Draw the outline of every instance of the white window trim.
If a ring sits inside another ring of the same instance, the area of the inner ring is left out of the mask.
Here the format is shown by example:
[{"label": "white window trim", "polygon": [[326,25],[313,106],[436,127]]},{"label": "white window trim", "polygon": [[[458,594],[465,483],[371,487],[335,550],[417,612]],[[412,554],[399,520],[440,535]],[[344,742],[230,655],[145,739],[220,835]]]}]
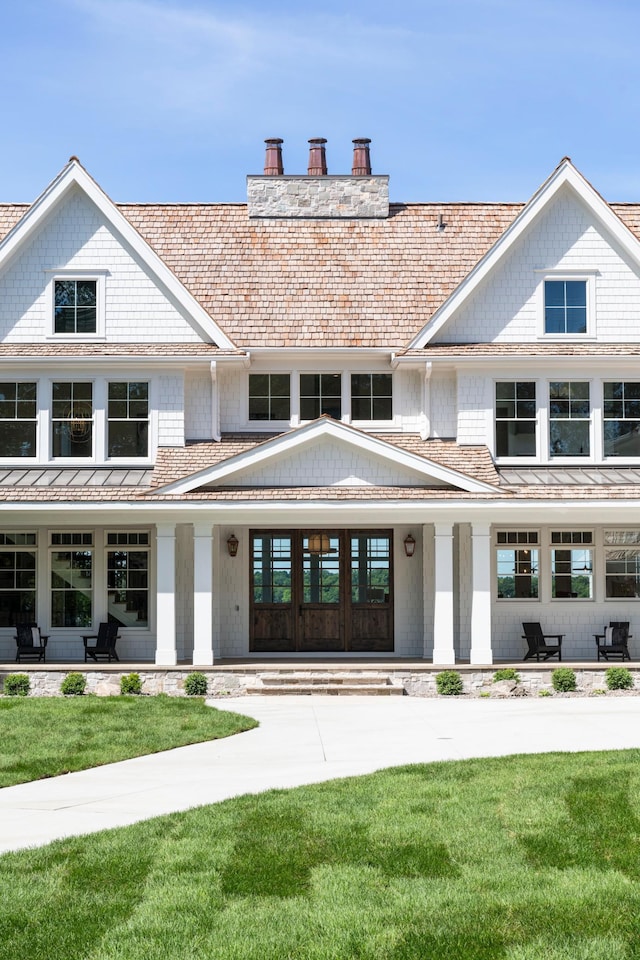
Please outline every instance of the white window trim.
[{"label": "white window trim", "polygon": [[[147,377],[125,376],[114,376],[105,377],[101,383],[101,405],[98,411],[98,420],[101,424],[101,449],[104,455],[104,462],[113,465],[129,464],[144,465],[152,463],[157,449],[157,424],[156,409],[154,403],[154,381]],[[148,413],[147,417],[148,429],[148,447],[147,456],[138,458],[130,457],[108,457],[108,431],[109,427],[108,406],[108,387],[110,383],[148,383]]]},{"label": "white window trim", "polygon": [[[134,630],[137,637],[143,634],[150,634],[153,617],[155,593],[155,570],[153,564],[154,557],[152,529],[148,527],[134,528],[122,525],[118,526],[105,527],[102,531],[102,544],[101,571],[103,579],[103,596],[100,596],[100,611],[102,621],[108,618],[109,595],[108,580],[108,553],[112,551],[145,551],[148,557],[147,572],[148,577],[147,596],[147,605],[148,621],[146,625],[137,625],[129,624],[118,628],[122,630]],[[147,533],[148,539],[148,544],[131,544],[121,545],[108,543],[108,534],[120,532],[133,533]]]},{"label": "white window trim", "polygon": [[[596,295],[596,278],[601,272],[596,269],[547,269],[533,271],[540,276],[536,293],[537,339],[553,342],[579,342],[587,340],[595,340],[597,336]],[[583,280],[586,284],[586,301],[587,319],[586,332],[578,334],[545,333],[545,284],[546,280],[555,281],[568,281]]]},{"label": "white window trim", "polygon": [[[540,389],[544,386],[544,382],[535,377],[527,377],[523,375],[515,377],[494,377],[492,391],[492,425],[489,449],[497,463],[501,465],[527,466],[541,463],[542,441],[544,427],[543,406],[540,395]],[[497,452],[497,409],[496,388],[499,383],[518,383],[521,382],[534,382],[536,398],[535,435],[535,454],[531,456],[508,456],[498,457]]]},{"label": "white window trim", "polygon": [[[105,307],[105,279],[110,271],[104,270],[61,269],[47,272],[51,274],[47,282],[46,295],[46,305],[48,320],[48,333],[45,338],[48,342],[91,342],[102,341],[106,340]],[[96,333],[79,334],[55,333],[54,300],[55,280],[96,280]]]},{"label": "white window trim", "polygon": [[[544,440],[544,463],[553,466],[571,465],[578,466],[582,464],[589,465],[599,462],[596,457],[596,433],[600,435],[601,431],[596,432],[595,425],[596,421],[594,402],[594,392],[597,399],[597,391],[594,391],[594,379],[590,377],[579,376],[577,371],[576,376],[566,377],[550,377],[544,381],[545,392],[543,396],[544,410],[544,416],[540,418],[545,423]],[[560,456],[552,457],[550,451],[550,430],[551,418],[549,413],[550,399],[549,395],[551,382],[558,383],[587,383],[589,387],[589,403],[590,407],[589,426],[589,454],[585,456]]]},{"label": "white window trim", "polygon": [[27,466],[36,465],[41,462],[40,452],[47,449],[47,445],[43,446],[42,425],[42,407],[41,380],[38,376],[16,375],[10,373],[2,377],[2,382],[11,383],[36,383],[36,429],[35,456],[31,457],[8,457],[0,456],[0,465],[23,465]]}]

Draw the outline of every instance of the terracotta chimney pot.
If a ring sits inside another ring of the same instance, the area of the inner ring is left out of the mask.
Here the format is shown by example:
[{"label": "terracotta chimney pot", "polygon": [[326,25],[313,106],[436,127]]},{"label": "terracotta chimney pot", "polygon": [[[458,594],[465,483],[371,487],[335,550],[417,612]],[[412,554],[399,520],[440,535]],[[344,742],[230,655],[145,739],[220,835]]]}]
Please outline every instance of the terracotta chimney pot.
[{"label": "terracotta chimney pot", "polygon": [[325,145],[327,141],[325,138],[313,138],[308,141],[310,145],[309,158],[307,174],[312,176],[327,175],[327,169]]},{"label": "terracotta chimney pot", "polygon": [[276,176],[283,175],[282,142],[284,141],[280,138],[270,138],[265,140],[266,148],[264,171],[264,176]]},{"label": "terracotta chimney pot", "polygon": [[369,145],[372,141],[368,138],[357,138],[352,141],[354,146],[352,173],[353,176],[371,176],[370,150]]}]

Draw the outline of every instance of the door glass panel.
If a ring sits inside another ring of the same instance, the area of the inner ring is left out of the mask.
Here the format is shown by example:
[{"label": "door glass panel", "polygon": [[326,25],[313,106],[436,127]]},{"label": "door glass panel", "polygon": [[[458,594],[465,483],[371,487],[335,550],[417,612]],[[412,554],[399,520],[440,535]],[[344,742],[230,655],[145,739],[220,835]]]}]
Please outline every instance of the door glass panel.
[{"label": "door glass panel", "polygon": [[351,586],[352,602],[357,604],[388,603],[390,587],[390,537],[378,534],[351,536]]},{"label": "door glass panel", "polygon": [[340,600],[340,537],[327,534],[311,534],[303,536],[303,592],[302,603],[309,603],[338,604]]},{"label": "door glass panel", "polygon": [[292,538],[288,536],[253,535],[252,571],[254,603],[291,604],[292,562]]}]

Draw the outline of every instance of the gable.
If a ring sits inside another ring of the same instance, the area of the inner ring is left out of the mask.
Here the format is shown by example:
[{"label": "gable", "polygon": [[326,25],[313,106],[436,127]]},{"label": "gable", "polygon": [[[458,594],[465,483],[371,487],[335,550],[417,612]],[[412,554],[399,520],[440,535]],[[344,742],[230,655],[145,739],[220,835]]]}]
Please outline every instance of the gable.
[{"label": "gable", "polygon": [[26,212],[0,243],[0,338],[6,341],[34,341],[51,334],[52,288],[56,273],[71,274],[74,270],[88,277],[94,270],[104,288],[103,307],[107,322],[106,339],[116,341],[210,343],[229,350],[233,345],[193,296],[75,160],[70,163]]},{"label": "gable", "polygon": [[569,187],[565,187],[553,199],[527,231],[435,336],[431,343],[522,342],[539,340],[541,332],[544,278],[556,275],[593,277],[596,318],[595,334],[599,339],[625,341],[637,339],[640,334],[640,269],[605,228],[589,206]]}]

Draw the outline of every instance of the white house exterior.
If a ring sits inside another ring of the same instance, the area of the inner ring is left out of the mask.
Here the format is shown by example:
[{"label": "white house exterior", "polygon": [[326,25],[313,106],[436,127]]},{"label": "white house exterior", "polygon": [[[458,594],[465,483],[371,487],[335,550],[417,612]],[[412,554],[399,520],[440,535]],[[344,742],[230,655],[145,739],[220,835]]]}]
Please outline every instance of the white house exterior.
[{"label": "white house exterior", "polygon": [[354,170],[344,177],[326,174],[323,141],[312,141],[308,175],[284,176],[279,141],[268,141],[265,174],[248,178],[248,204],[113,204],[74,157],[32,205],[0,203],[0,660],[14,660],[14,624],[35,621],[49,637],[48,660],[80,660],[83,637],[107,619],[120,623],[120,659],[209,665],[220,659],[279,657],[421,657],[438,665],[523,658],[522,621],[540,621],[547,632],[564,634],[565,659],[595,659],[594,637],[609,620],[628,620],[640,634],[640,204],[608,204],[565,158],[528,203],[389,204],[387,177],[370,174],[367,141],[355,141]]}]

